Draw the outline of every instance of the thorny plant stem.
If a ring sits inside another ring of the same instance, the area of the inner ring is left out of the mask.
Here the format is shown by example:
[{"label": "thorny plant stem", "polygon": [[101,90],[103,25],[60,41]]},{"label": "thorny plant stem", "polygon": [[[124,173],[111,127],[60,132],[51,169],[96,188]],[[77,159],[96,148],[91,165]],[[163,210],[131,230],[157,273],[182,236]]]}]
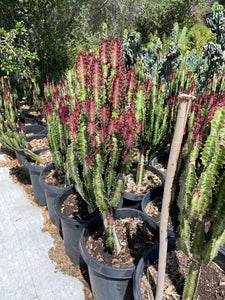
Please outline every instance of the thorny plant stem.
[{"label": "thorny plant stem", "polygon": [[[116,233],[115,226],[115,224],[113,224],[112,226],[111,224],[113,231],[113,237],[114,241],[115,249],[116,254],[119,254],[121,252],[121,248],[120,243],[118,237]],[[107,219],[107,212],[103,212],[103,222],[106,233],[107,236],[108,234],[108,229],[107,231],[109,224],[108,226]]]},{"label": "thorny plant stem", "polygon": [[167,173],[164,190],[163,196],[161,213],[160,222],[160,235],[159,256],[158,273],[156,295],[156,300],[161,300],[163,296],[164,282],[165,277],[166,261],[167,249],[168,243],[167,234],[167,230],[169,214],[169,209],[171,197],[171,192],[177,164],[178,159],[182,141],[188,114],[189,109],[193,96],[184,94],[180,94],[179,97],[181,102],[179,106],[175,129],[171,147],[167,169]]},{"label": "thorny plant stem", "polygon": [[141,186],[142,182],[143,174],[144,164],[145,156],[144,158],[144,154],[142,151],[141,156],[140,166],[139,175],[138,182],[138,186]]}]

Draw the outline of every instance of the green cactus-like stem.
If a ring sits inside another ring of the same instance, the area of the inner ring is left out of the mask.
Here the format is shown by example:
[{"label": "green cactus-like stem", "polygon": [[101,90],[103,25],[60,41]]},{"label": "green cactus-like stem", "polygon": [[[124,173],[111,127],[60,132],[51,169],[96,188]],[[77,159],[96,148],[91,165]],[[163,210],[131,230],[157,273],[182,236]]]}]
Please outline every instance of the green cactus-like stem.
[{"label": "green cactus-like stem", "polygon": [[[224,217],[225,205],[224,201],[225,189],[225,171],[224,167],[225,155],[225,108],[223,102],[223,95],[220,100],[222,105],[216,109],[212,118],[207,119],[207,106],[201,114],[205,118],[201,131],[201,135],[196,135],[194,131],[189,133],[189,138],[183,150],[182,156],[183,168],[178,170],[179,176],[179,190],[176,203],[179,210],[178,218],[179,224],[175,230],[177,235],[177,244],[186,255],[193,260],[190,263],[184,290],[183,299],[193,299],[198,281],[200,266],[203,264],[207,265],[216,255],[220,247],[225,241],[225,224]],[[195,127],[193,116],[194,112],[190,113],[189,126]],[[205,223],[209,221],[210,227],[205,238]]]},{"label": "green cactus-like stem", "polygon": [[188,270],[186,280],[184,289],[182,299],[186,300],[190,300],[195,298],[194,297],[196,290],[197,285],[200,273],[200,265],[195,263],[196,262],[191,261],[188,266]]}]

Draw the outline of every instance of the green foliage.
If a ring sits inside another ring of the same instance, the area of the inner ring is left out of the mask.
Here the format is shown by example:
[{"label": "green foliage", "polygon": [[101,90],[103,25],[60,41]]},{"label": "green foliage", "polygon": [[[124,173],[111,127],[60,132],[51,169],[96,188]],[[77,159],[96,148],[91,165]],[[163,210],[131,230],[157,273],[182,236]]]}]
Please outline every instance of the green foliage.
[{"label": "green foliage", "polygon": [[[123,38],[124,54],[124,60],[127,67],[133,66],[135,70],[139,81],[143,82],[147,79],[152,79],[157,73],[159,76],[159,82],[170,81],[171,74],[180,68],[185,57],[181,55],[182,53],[181,51],[184,43],[187,29],[186,30],[185,26],[179,34],[179,27],[177,23],[175,23],[168,45],[168,49],[163,53],[165,50],[165,46],[158,37],[154,42],[149,43],[147,49],[142,45],[141,38],[139,33],[133,32],[129,35],[126,31]],[[186,60],[186,64],[188,65],[187,69],[192,67],[191,63],[189,63],[189,60]]]},{"label": "green foliage", "polygon": [[13,75],[17,76],[19,80],[20,76],[31,78],[33,75],[33,71],[34,65],[37,60],[36,53],[29,50],[29,45],[25,38],[27,30],[21,22],[15,23],[15,28],[8,31],[3,28],[0,28],[0,59],[1,63],[0,68],[0,75],[12,79]]},{"label": "green foliage", "polygon": [[74,58],[81,49],[89,49],[91,45],[99,43],[100,38],[98,33],[90,32],[89,28],[87,12],[87,5],[86,1],[69,0],[57,1],[54,0],[46,1],[33,0],[29,1],[16,1],[8,0],[1,3],[0,12],[1,14],[0,27],[4,27],[8,33],[15,28],[17,23],[21,22],[26,30],[22,37],[22,43],[25,49],[24,51],[25,57],[35,52],[38,59],[32,67],[32,74],[35,73],[41,86],[41,88],[47,76],[54,79],[58,82],[67,69],[72,67],[74,63]]},{"label": "green foliage", "polygon": [[157,31],[159,37],[162,38],[164,34],[170,35],[172,29],[175,22],[179,23],[182,26],[191,24],[193,22],[194,16],[192,18],[191,11],[191,5],[193,1],[181,1],[177,0],[171,1],[165,1],[161,0],[156,2],[147,0],[141,0],[141,13],[136,16],[135,23],[135,29],[140,32],[144,43],[148,43],[149,35]]},{"label": "green foliage", "polygon": [[[182,249],[191,260],[183,294],[184,298],[190,297],[192,300],[197,285],[200,267],[203,263],[207,265],[216,255],[220,246],[225,242],[225,227],[224,218],[219,216],[225,210],[224,200],[225,192],[224,188],[225,172],[224,164],[225,158],[225,112],[224,91],[219,88],[220,92],[217,94],[208,87],[208,91],[198,95],[196,100],[193,104],[189,118],[189,123],[188,133],[185,138],[184,144],[176,177],[175,182],[179,181],[179,186],[175,186],[175,205],[177,209],[173,219],[177,240],[178,247]],[[206,223],[210,227],[205,238],[205,233]],[[211,87],[215,85],[212,82]]]},{"label": "green foliage", "polygon": [[184,55],[187,51],[191,52],[194,48],[195,49],[197,57],[202,54],[202,50],[205,45],[209,42],[211,42],[215,43],[216,41],[216,35],[212,33],[212,32],[206,25],[202,24],[195,24],[188,30],[187,35],[182,48],[182,52]]},{"label": "green foliage", "polygon": [[225,24],[224,7],[217,2],[215,2],[212,7],[211,10],[212,11],[212,15],[206,20],[209,27],[213,33],[216,33],[217,40],[217,44],[220,44],[223,51],[225,50]]},{"label": "green foliage", "polygon": [[209,40],[208,44],[203,47],[203,53],[196,61],[194,71],[197,75],[197,91],[201,91],[205,86],[208,80],[210,80],[215,74],[220,72],[222,74],[225,70],[225,59],[224,55],[225,43],[224,45],[225,37],[225,19],[223,11],[223,6],[219,5],[218,2],[215,2],[212,8],[212,14],[207,19],[207,23],[212,32],[216,34],[216,39],[217,43],[210,42]]}]

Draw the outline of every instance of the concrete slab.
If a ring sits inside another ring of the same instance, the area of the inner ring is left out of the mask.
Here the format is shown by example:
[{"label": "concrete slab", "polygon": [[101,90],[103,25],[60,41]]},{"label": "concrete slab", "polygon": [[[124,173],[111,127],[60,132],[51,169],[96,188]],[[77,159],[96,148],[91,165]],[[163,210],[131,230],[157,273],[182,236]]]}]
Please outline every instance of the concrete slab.
[{"label": "concrete slab", "polygon": [[[42,209],[33,205],[27,198],[23,188],[12,182],[9,176],[9,168],[3,167],[0,170],[0,216],[1,220],[0,233],[0,300],[29,300],[33,299],[48,300],[59,300],[63,299],[72,300],[80,300],[84,299],[83,284],[76,278],[68,276],[58,271],[55,273],[55,264],[49,259],[48,254],[49,249],[53,246],[53,240],[48,232],[42,232],[43,222]],[[4,159],[4,155],[0,152],[0,160]]]}]

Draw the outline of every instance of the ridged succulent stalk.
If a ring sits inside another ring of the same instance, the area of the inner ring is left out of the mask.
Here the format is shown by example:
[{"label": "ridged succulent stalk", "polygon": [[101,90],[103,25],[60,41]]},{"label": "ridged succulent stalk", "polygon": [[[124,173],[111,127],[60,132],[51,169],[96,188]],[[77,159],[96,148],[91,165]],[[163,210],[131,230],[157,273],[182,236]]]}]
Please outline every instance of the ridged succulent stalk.
[{"label": "ridged succulent stalk", "polygon": [[140,158],[138,162],[138,167],[137,180],[138,184],[141,184],[144,170],[144,161],[149,161],[167,146],[171,142],[172,136],[172,130],[175,124],[175,122],[178,105],[177,95],[182,92],[192,94],[195,89],[194,80],[190,73],[187,73],[185,68],[182,68],[178,71],[173,73],[170,82],[165,82],[161,84],[158,83],[159,79],[158,76],[153,77],[152,81],[148,81],[138,89],[136,96],[135,109],[135,114],[137,121],[142,123],[142,130],[138,138],[138,147],[140,154]]},{"label": "ridged succulent stalk", "polygon": [[[225,244],[225,221],[224,217],[225,209],[225,203],[224,201],[225,193],[225,101],[224,92],[219,95],[212,93],[208,95],[201,95],[197,97],[197,102],[193,104],[191,113],[189,117],[189,126],[187,134],[188,137],[181,154],[179,167],[177,171],[177,178],[176,183],[179,179],[179,186],[175,186],[175,198],[174,205],[176,205],[178,210],[173,219],[177,238],[177,246],[189,257],[188,271],[185,285],[183,293],[183,299],[193,299],[195,294],[201,267],[203,264],[206,265],[216,256],[220,245]],[[209,228],[206,235],[206,223]]]}]

